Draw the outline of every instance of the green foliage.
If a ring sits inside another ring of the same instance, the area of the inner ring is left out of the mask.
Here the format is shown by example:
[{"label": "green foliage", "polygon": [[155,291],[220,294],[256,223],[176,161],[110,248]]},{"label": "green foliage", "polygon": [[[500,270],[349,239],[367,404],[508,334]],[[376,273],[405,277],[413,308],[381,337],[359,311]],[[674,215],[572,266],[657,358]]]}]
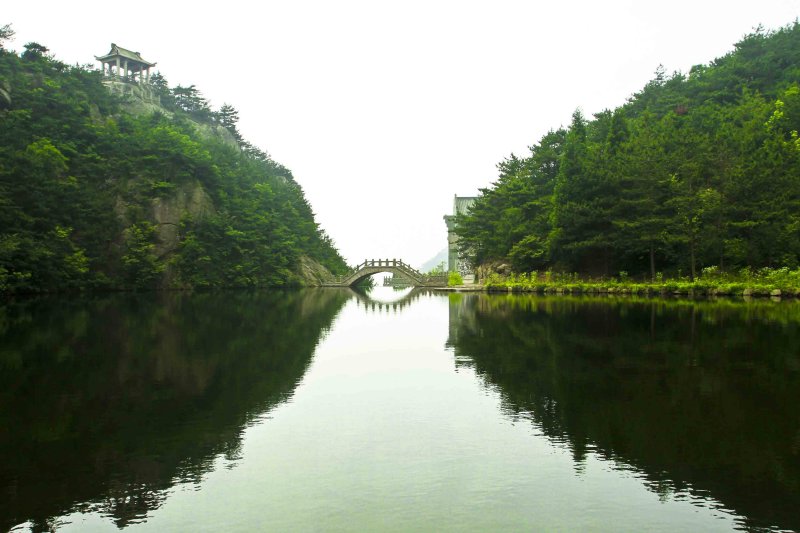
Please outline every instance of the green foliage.
[{"label": "green foliage", "polygon": [[463,279],[459,272],[448,272],[448,286],[459,286],[464,284]]},{"label": "green foliage", "polygon": [[214,115],[215,120],[222,126],[230,131],[233,136],[239,141],[242,141],[242,138],[238,131],[237,126],[239,119],[238,111],[232,106],[228,104],[224,104]]},{"label": "green foliage", "polygon": [[38,43],[34,42],[30,42],[24,45],[25,51],[21,54],[22,59],[30,61],[38,60],[46,56],[49,51],[49,49],[42,45]]},{"label": "green foliage", "polygon": [[548,132],[523,158],[513,155],[498,165],[500,178],[480,195],[469,214],[458,219],[461,254],[477,265],[493,261],[508,263],[518,272],[551,269],[607,278],[614,272],[625,271],[636,277],[656,278],[658,272],[686,272],[693,280],[703,268],[714,265],[724,272],[745,267],[796,268],[800,263],[800,78],[800,22],[770,33],[759,30],[743,39],[732,52],[707,66],[694,66],[689,74],[668,74],[660,67],[652,81],[617,110],[598,113],[589,121],[577,110],[568,129]]},{"label": "green foliage", "polygon": [[746,267],[737,272],[722,272],[716,265],[704,268],[694,279],[679,276],[665,279],[662,273],[657,273],[652,280],[648,281],[632,279],[627,271],[620,271],[617,277],[606,279],[595,279],[583,277],[576,273],[556,273],[548,271],[541,275],[535,272],[501,276],[495,273],[483,280],[483,285],[489,289],[544,293],[594,293],[711,295],[800,296],[800,269],[790,269],[786,267],[775,269],[767,267],[755,270]]},{"label": "green foliage", "polygon": [[159,262],[155,252],[156,248],[154,242],[155,230],[152,224],[143,222],[128,227],[124,232],[125,244],[125,250],[121,259],[123,273],[125,281],[131,286],[138,288],[153,288],[164,268]]},{"label": "green foliage", "polygon": [[194,84],[187,87],[176,86],[171,92],[177,108],[200,120],[207,120],[211,115],[211,110],[208,102]]},{"label": "green foliage", "polygon": [[363,278],[358,282],[356,283],[355,288],[359,290],[366,291],[373,289],[376,285],[375,279],[371,276],[366,276],[368,277]]},{"label": "green foliage", "polygon": [[[345,272],[346,265],[331,240],[314,220],[314,213],[289,170],[272,160],[266,153],[241,140],[236,129],[238,113],[228,104],[215,114],[195,86],[170,88],[162,75],[154,76],[155,89],[169,113],[130,115],[121,99],[102,86],[100,72],[65,65],[49,56],[47,47],[30,42],[21,56],[0,48],[0,291],[36,291],[109,286],[132,288],[183,287],[270,286],[299,283],[299,260],[305,256],[317,261],[334,273]],[[239,142],[202,132],[197,122],[226,127]],[[170,221],[156,215],[156,210],[169,214]],[[3,26],[0,41],[11,30]]]},{"label": "green foliage", "polygon": [[547,242],[552,228],[551,219],[551,208],[554,185],[559,169],[566,131],[561,129],[547,133],[538,144],[531,147],[531,156],[523,160],[513,155],[499,164],[500,177],[492,189],[484,189],[468,215],[462,215],[457,219],[462,251],[474,265],[509,256],[516,270],[526,270],[540,268],[549,261]]},{"label": "green foliage", "polygon": [[5,41],[12,39],[14,37],[15,33],[10,24],[7,24],[0,26],[0,50],[2,50],[4,45]]}]

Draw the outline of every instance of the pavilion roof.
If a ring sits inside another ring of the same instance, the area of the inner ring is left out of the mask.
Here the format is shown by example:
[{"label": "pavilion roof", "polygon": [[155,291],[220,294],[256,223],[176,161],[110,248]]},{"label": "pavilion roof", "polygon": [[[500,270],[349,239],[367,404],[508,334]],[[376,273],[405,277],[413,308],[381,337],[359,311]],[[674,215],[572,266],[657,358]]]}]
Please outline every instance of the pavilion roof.
[{"label": "pavilion roof", "polygon": [[119,57],[148,67],[152,67],[156,65],[156,63],[152,63],[144,60],[138,52],[133,51],[120,47],[112,42],[110,52],[103,56],[95,56],[98,61],[108,61]]}]

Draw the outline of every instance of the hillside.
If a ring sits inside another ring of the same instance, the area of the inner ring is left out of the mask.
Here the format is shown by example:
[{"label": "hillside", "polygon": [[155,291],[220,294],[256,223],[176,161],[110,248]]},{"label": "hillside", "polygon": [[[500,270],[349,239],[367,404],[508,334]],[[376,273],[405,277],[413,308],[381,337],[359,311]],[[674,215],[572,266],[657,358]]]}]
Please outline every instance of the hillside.
[{"label": "hillside", "polygon": [[163,77],[154,77],[162,105],[144,105],[134,98],[112,95],[102,83],[101,73],[88,67],[69,66],[53,58],[43,46],[30,42],[21,54],[3,49],[0,35],[0,291],[35,291],[77,288],[163,288],[307,285],[327,271],[340,272],[347,267],[330,239],[318,225],[301,188],[288,169],[242,139],[236,129],[237,113],[230,105],[214,112],[194,86],[169,88]]},{"label": "hillside", "polygon": [[470,215],[459,220],[462,251],[475,265],[505,262],[518,272],[550,270],[572,272],[590,276],[627,274],[657,278],[660,273],[694,276],[704,268],[719,271],[783,267],[796,268],[800,263],[800,139],[800,26],[797,22],[773,32],[759,30],[743,38],[730,53],[705,65],[693,66],[688,74],[677,72],[670,76],[660,67],[654,79],[617,109],[600,111],[588,119],[578,109],[569,127],[550,130],[522,156],[512,155],[498,165],[499,179],[482,192]]},{"label": "hillside", "polygon": [[420,272],[429,272],[444,263],[444,269],[447,270],[448,251],[446,247],[443,248],[419,267]]}]

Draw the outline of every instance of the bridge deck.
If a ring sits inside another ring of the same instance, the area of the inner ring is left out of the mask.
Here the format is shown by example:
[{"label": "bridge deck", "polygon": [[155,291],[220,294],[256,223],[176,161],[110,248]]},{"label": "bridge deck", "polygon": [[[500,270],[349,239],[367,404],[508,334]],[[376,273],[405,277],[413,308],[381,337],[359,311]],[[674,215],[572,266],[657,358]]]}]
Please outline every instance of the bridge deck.
[{"label": "bridge deck", "polygon": [[354,285],[366,277],[383,272],[390,272],[407,279],[412,286],[419,287],[447,287],[447,276],[425,274],[415,269],[401,260],[393,259],[364,260],[366,261],[358,265],[345,275],[336,277],[323,283],[322,286],[345,287]]}]

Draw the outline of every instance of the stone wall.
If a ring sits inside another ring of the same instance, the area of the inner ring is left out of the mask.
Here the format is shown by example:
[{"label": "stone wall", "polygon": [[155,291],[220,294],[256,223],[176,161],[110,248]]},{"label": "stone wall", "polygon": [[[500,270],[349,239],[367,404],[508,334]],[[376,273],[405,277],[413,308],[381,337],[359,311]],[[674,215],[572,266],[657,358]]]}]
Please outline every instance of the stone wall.
[{"label": "stone wall", "polygon": [[458,236],[455,232],[457,215],[463,215],[467,213],[477,197],[464,197],[454,196],[453,211],[452,215],[445,215],[444,218],[448,231],[448,272],[459,272],[465,279],[473,274],[471,267],[459,257],[458,248]]}]

